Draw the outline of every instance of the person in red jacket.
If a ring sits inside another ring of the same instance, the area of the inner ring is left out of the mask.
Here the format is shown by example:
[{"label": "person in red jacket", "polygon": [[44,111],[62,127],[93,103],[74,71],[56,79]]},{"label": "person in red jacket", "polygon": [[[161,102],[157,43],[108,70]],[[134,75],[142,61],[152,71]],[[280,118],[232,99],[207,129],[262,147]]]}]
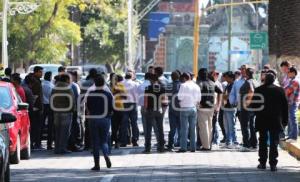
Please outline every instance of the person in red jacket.
[{"label": "person in red jacket", "polygon": [[16,73],[14,73],[11,77],[11,82],[14,86],[16,90],[16,91],[20,97],[22,101],[22,102],[26,102],[27,101],[26,98],[25,92],[22,86],[21,85],[21,81],[20,74]]}]

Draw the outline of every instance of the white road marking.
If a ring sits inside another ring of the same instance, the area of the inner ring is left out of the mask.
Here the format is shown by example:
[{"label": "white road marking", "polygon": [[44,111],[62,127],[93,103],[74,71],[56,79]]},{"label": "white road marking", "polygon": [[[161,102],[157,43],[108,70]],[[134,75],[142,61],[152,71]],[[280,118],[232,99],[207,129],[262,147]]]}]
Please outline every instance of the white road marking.
[{"label": "white road marking", "polygon": [[107,175],[103,177],[100,181],[101,182],[111,182],[114,177],[114,175],[112,174],[108,175]]}]

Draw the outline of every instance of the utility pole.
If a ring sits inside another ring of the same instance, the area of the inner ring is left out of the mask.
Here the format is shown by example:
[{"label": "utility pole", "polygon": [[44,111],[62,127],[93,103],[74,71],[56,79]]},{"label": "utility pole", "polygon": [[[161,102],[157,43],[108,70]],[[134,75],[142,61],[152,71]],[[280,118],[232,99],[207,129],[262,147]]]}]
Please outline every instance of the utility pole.
[{"label": "utility pole", "polygon": [[[232,40],[231,42],[232,36],[232,13],[233,9],[232,5],[228,7],[228,71],[232,70],[231,69],[231,50]],[[231,4],[232,4],[232,0],[231,0]]]},{"label": "utility pole", "polygon": [[194,29],[194,48],[193,65],[193,72],[196,76],[197,75],[198,69],[198,60],[199,54],[198,56],[199,44],[199,35],[200,15],[200,0],[195,0],[195,8]]},{"label": "utility pole", "polygon": [[133,13],[133,4],[132,0],[128,0],[128,38],[127,36],[128,40],[128,56],[127,65],[128,69],[134,69],[133,62],[133,34],[132,29],[133,21],[132,23],[133,17],[132,19]]},{"label": "utility pole", "polygon": [[8,45],[7,38],[7,25],[8,9],[9,4],[8,0],[3,0],[3,5],[2,22],[3,20],[2,25],[2,63],[4,67],[4,68],[8,67],[8,56],[7,43]]},{"label": "utility pole", "polygon": [[8,14],[12,16],[16,15],[17,13],[19,14],[23,14],[23,15],[31,13],[36,10],[39,6],[40,5],[36,3],[26,2],[11,2],[8,0],[3,0],[3,4],[2,21],[2,63],[4,67],[8,67],[8,49],[7,32]]}]

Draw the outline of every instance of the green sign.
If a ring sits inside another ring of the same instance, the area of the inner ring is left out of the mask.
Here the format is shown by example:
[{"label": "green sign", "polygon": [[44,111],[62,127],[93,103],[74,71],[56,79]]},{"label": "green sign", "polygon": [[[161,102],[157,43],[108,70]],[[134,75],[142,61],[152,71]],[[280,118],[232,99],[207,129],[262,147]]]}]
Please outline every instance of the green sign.
[{"label": "green sign", "polygon": [[268,36],[267,32],[259,32],[255,33],[250,33],[250,48],[253,49],[266,49],[268,46]]}]

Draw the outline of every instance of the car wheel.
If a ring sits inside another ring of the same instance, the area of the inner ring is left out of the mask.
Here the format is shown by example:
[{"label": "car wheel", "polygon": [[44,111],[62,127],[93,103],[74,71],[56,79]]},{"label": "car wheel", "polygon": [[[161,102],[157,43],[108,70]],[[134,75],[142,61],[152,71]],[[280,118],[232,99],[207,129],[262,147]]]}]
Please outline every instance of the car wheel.
[{"label": "car wheel", "polygon": [[18,164],[20,161],[20,145],[21,147],[20,140],[20,135],[18,135],[17,140],[16,150],[13,154],[13,155],[10,156],[10,163],[13,164]]},{"label": "car wheel", "polygon": [[3,181],[7,182],[10,182],[10,166],[8,162],[7,165],[5,172],[5,180]]},{"label": "car wheel", "polygon": [[30,134],[28,134],[27,141],[27,147],[21,151],[21,159],[27,160],[30,159],[31,155],[31,145],[30,138]]}]

